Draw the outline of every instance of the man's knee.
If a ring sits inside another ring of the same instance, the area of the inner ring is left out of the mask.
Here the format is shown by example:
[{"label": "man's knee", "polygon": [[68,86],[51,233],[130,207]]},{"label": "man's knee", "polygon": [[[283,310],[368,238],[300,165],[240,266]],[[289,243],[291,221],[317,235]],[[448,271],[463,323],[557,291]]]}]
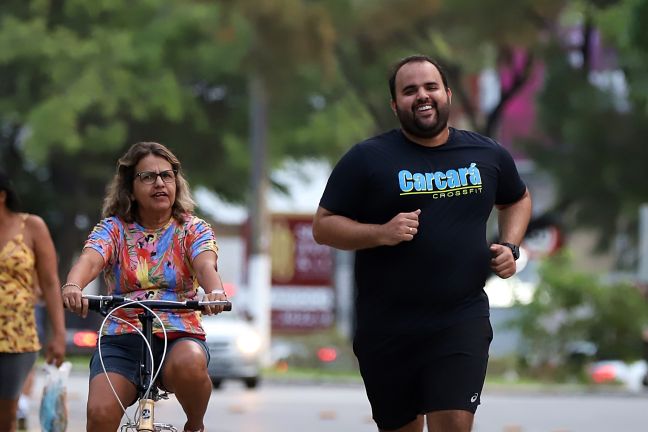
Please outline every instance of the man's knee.
[{"label": "man's knee", "polygon": [[397,429],[389,429],[391,430],[383,429],[379,429],[380,432],[422,432],[423,430],[424,420],[423,416],[417,416],[417,418],[409,423]]},{"label": "man's knee", "polygon": [[474,414],[468,411],[458,410],[444,410],[442,411],[435,411],[426,414],[428,429],[431,432],[471,432],[474,418]]}]

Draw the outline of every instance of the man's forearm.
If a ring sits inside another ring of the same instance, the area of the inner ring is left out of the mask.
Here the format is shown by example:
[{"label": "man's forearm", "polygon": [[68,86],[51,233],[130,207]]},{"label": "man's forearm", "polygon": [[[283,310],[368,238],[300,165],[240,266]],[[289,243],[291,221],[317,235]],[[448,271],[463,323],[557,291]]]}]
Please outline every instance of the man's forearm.
[{"label": "man's forearm", "polygon": [[498,220],[500,237],[500,241],[511,243],[518,245],[522,242],[526,232],[531,215],[532,205],[530,194],[527,190],[522,198],[513,204],[499,210]]},{"label": "man's forearm", "polygon": [[314,224],[313,234],[315,239],[318,243],[327,245],[338,249],[347,250],[354,250],[370,248],[382,245],[381,236],[381,225],[361,223],[340,215],[328,215],[317,217]]}]

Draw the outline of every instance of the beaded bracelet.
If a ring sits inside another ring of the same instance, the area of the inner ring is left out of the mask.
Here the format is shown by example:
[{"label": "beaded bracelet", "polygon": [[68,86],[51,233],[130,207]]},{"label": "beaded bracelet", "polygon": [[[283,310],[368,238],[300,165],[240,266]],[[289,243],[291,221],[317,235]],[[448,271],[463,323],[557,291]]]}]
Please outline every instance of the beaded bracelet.
[{"label": "beaded bracelet", "polygon": [[206,294],[210,294],[214,293],[217,294],[221,294],[225,295],[226,298],[227,296],[227,295],[225,291],[226,290],[213,290],[209,293]]},{"label": "beaded bracelet", "polygon": [[63,291],[66,287],[71,286],[78,288],[81,292],[82,288],[77,284],[75,283],[66,283],[61,286],[61,291]]}]

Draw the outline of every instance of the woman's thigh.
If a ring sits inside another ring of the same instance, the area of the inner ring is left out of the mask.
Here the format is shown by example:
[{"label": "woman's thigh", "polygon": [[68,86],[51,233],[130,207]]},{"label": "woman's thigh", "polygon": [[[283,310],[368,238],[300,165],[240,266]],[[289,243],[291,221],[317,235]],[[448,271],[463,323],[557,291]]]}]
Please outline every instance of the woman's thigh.
[{"label": "woman's thigh", "polygon": [[23,385],[35,362],[37,357],[37,352],[29,352],[25,353],[0,353],[0,399],[7,400],[16,400],[19,398]]}]

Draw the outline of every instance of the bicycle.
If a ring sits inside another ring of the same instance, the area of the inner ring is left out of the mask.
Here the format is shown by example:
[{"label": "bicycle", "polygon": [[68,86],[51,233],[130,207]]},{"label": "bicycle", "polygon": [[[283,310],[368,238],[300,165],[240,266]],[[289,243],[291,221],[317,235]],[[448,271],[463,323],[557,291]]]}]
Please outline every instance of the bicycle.
[{"label": "bicycle", "polygon": [[[159,300],[134,300],[121,296],[84,295],[83,298],[88,299],[88,309],[99,313],[105,317],[100,327],[97,345],[104,373],[107,373],[101,359],[101,334],[104,325],[114,312],[123,308],[139,309],[143,310],[138,316],[143,330],[133,327],[144,339],[147,350],[142,350],[140,366],[139,382],[137,386],[137,407],[132,420],[118,397],[118,401],[126,417],[127,421],[120,428],[121,432],[135,431],[140,432],[159,432],[163,431],[178,432],[173,425],[165,423],[154,423],[154,403],[161,399],[168,399],[168,392],[161,390],[157,385],[156,381],[166,354],[167,344],[166,331],[162,325],[164,336],[164,347],[160,364],[156,371],[151,347],[153,334],[153,322],[154,318],[161,322],[154,310],[185,309],[202,310],[204,306],[224,306],[224,311],[230,311],[232,306],[230,301],[203,301],[193,300],[181,301]],[[117,395],[109,379],[107,379],[116,397]]]}]

